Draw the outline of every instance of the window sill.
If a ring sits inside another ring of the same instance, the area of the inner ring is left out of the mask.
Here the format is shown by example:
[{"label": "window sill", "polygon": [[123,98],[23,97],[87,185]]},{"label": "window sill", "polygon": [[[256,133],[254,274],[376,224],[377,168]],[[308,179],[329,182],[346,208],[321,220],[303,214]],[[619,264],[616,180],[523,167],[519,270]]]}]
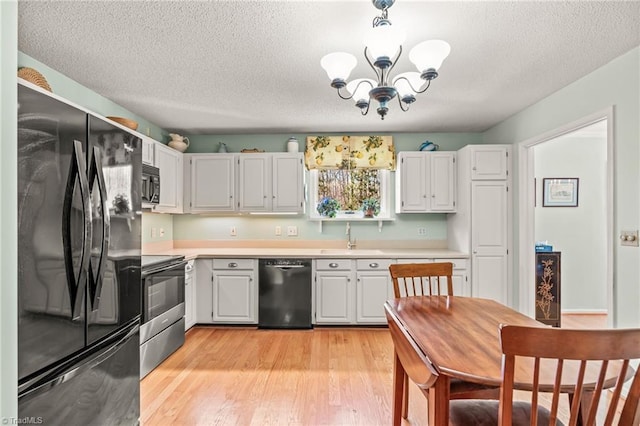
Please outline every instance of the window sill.
[{"label": "window sill", "polygon": [[382,232],[383,222],[390,222],[395,221],[395,218],[388,217],[384,216],[378,216],[371,218],[364,217],[361,215],[346,215],[342,214],[344,215],[339,215],[333,218],[318,216],[310,216],[308,220],[318,222],[319,232],[322,233],[323,223],[326,222],[364,222],[377,223],[379,232]]}]

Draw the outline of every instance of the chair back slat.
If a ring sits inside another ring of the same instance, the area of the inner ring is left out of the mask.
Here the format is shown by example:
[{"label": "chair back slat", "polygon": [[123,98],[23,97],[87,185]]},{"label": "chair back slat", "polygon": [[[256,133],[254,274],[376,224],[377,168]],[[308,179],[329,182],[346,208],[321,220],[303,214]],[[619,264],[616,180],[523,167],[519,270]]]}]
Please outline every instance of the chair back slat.
[{"label": "chair back slat", "polygon": [[[453,270],[453,265],[450,261],[440,263],[421,263],[399,264],[392,264],[389,268],[394,287],[394,294],[396,298],[412,296],[427,295],[431,296],[436,295],[453,295],[453,282],[452,278]],[[441,279],[446,279],[446,285]]]},{"label": "chair back slat", "polygon": [[583,360],[580,364],[580,368],[578,374],[578,378],[573,394],[574,396],[571,402],[570,410],[570,418],[573,419],[570,423],[570,426],[576,426],[580,408],[580,403],[582,399],[582,395],[584,379],[587,363],[588,362]]},{"label": "chair back slat", "polygon": [[[534,362],[533,377],[524,383],[532,383],[532,413],[537,413],[538,391],[553,392],[549,417],[550,424],[556,424],[560,394],[568,392],[572,394],[568,425],[576,425],[581,414],[586,416],[582,424],[595,426],[598,406],[606,408],[605,425],[613,425],[625,381],[633,377],[630,388],[616,424],[622,426],[640,426],[640,373],[632,370],[630,360],[640,360],[640,329],[617,329],[575,330],[546,327],[528,327],[504,325],[499,328],[503,357],[503,381],[500,394],[499,425],[509,425],[512,418],[513,391],[516,359],[529,358]],[[564,370],[577,372],[572,385],[562,381]],[[538,419],[531,415],[531,425],[537,424]],[[608,398],[602,398],[604,388],[612,391],[606,392]],[[591,397],[580,398],[587,391]],[[570,368],[570,364],[576,363],[575,371]],[[518,376],[518,382],[522,383],[525,378]],[[555,371],[551,361],[556,360]],[[612,373],[617,376],[614,381]]]},{"label": "chair back slat", "polygon": [[[601,367],[600,372],[596,386],[592,396],[593,400],[598,401],[600,399],[604,385],[604,381],[606,377],[606,372],[609,364],[608,360],[603,360]],[[596,417],[597,411],[597,404],[592,404],[589,410],[586,424],[595,424]]]},{"label": "chair back slat", "polygon": [[534,361],[534,370],[531,405],[532,403],[532,413],[530,425],[532,426],[536,426],[538,421],[537,419],[538,411],[537,413],[538,401],[538,388],[540,372],[540,361],[538,357]]}]

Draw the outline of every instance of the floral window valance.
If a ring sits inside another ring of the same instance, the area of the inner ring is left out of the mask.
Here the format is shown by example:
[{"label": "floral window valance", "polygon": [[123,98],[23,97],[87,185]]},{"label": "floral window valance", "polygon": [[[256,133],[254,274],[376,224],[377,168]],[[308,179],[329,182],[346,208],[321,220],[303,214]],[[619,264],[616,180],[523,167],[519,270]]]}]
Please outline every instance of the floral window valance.
[{"label": "floral window valance", "polygon": [[395,150],[391,136],[308,136],[305,153],[305,162],[308,169],[384,169],[395,170]]}]

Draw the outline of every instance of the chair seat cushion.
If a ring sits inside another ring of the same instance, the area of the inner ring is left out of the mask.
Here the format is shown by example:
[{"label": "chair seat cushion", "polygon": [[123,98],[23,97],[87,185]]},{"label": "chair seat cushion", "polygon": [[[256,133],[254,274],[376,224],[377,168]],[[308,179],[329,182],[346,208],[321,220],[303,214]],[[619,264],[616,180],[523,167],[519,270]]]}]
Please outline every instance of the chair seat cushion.
[{"label": "chair seat cushion", "polygon": [[[499,410],[499,401],[495,400],[477,400],[460,400],[450,401],[450,426],[494,426],[498,425]],[[524,401],[514,401],[512,413],[512,426],[530,426],[531,404]],[[550,413],[545,407],[538,407],[538,413],[537,426],[549,426]],[[557,420],[555,426],[563,426],[563,423]]]}]

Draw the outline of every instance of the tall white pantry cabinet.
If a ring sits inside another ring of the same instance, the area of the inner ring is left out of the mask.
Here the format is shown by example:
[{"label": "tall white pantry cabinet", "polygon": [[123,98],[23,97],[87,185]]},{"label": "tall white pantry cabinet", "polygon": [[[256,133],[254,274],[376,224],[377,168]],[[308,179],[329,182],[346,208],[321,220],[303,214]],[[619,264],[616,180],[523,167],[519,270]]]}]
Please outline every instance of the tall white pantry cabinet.
[{"label": "tall white pantry cabinet", "polygon": [[457,213],[448,215],[448,236],[450,249],[470,253],[471,269],[471,292],[473,297],[493,299],[505,305],[512,305],[510,290],[512,279],[511,256],[512,252],[511,243],[513,205],[512,200],[511,145],[468,145],[458,151],[457,184]]}]

